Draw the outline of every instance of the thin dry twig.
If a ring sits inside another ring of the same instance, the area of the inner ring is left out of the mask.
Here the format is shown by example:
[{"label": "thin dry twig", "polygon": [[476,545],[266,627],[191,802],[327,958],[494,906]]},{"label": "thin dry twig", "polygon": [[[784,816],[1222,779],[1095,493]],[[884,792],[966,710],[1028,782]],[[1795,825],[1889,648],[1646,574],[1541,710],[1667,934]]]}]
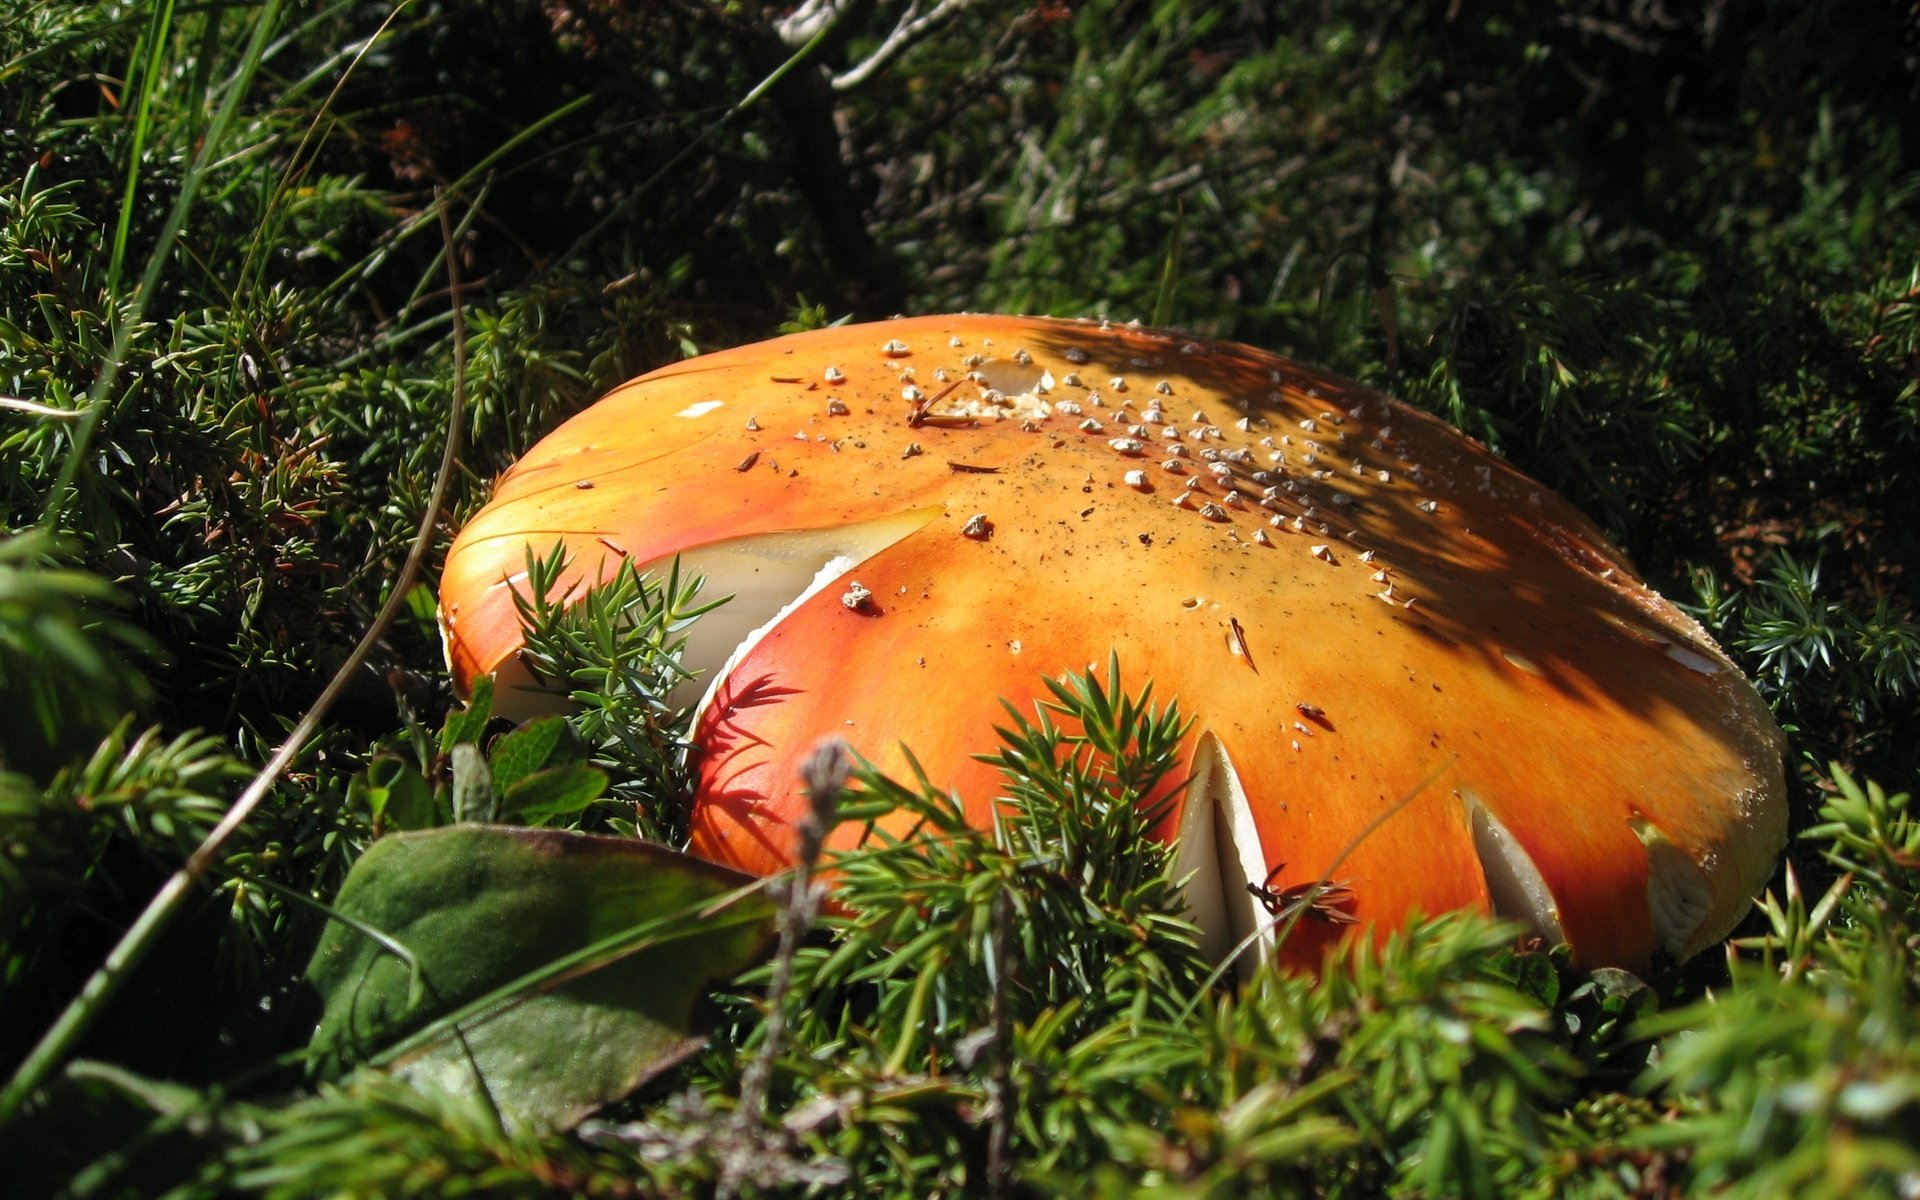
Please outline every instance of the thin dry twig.
[{"label": "thin dry twig", "polygon": [[[430,548],[458,456],[464,417],[465,383],[465,326],[459,315],[457,257],[449,253],[448,269],[455,297],[453,390],[443,454],[427,505],[406,558],[379,613],[302,718],[183,865],[165,883],[17,1069],[0,1096],[0,1126],[11,1120],[54,1072],[158,940],[163,929],[219,861],[227,843],[242,826],[321,727],[321,723],[408,602],[407,597]],[[443,197],[439,203],[443,233],[451,244],[453,236]]]},{"label": "thin dry twig", "polygon": [[925,13],[921,12],[918,0],[913,0],[907,6],[892,29],[873,52],[860,62],[831,78],[831,86],[835,92],[847,92],[857,88],[883,69],[908,48],[973,5],[977,0],[941,0]]},{"label": "thin dry twig", "polygon": [[[816,915],[825,890],[812,879],[827,837],[837,821],[838,799],[851,774],[853,761],[847,743],[834,737],[818,744],[799,768],[808,793],[809,807],[797,826],[798,841],[794,871],[786,886],[786,907],[768,992],[764,1039],[744,1074],[733,1123],[738,1132],[759,1131],[764,1127],[773,1068],[784,1035],[786,998],[791,987],[793,960]],[[726,1158],[715,1194],[722,1200],[736,1196],[749,1164],[737,1155]]]},{"label": "thin dry twig", "polygon": [[989,1084],[990,1110],[987,1174],[988,1192],[992,1200],[1003,1200],[1012,1193],[1013,1165],[1010,1149],[1014,1092],[1012,1069],[1011,1019],[1006,1001],[1007,973],[1010,968],[1011,908],[1006,891],[1002,890],[994,898],[992,908],[992,938],[991,959],[994,973],[990,1004],[994,1056]]},{"label": "thin dry twig", "polygon": [[83,409],[65,409],[18,397],[0,396],[0,409],[20,412],[32,415],[64,420],[83,418],[87,412]]}]

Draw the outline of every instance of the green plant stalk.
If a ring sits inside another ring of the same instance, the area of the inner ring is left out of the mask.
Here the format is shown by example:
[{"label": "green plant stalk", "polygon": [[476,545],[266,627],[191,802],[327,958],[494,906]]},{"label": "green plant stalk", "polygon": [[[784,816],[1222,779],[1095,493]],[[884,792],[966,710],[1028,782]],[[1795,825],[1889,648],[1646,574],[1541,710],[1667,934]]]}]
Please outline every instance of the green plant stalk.
[{"label": "green plant stalk", "polygon": [[884,1074],[890,1077],[897,1077],[905,1071],[907,1061],[921,1031],[931,984],[945,964],[945,954],[936,953],[917,978],[909,997],[908,1009],[901,1023],[900,1036],[883,1069]]},{"label": "green plant stalk", "polygon": [[[320,728],[323,719],[407,604],[407,596],[430,548],[459,454],[465,395],[465,326],[459,315],[460,282],[456,256],[446,256],[454,313],[453,386],[446,439],[430,497],[408,554],[382,608],[322,692],[273,755],[185,863],[167,881],[50,1028],[33,1047],[0,1094],[0,1127],[11,1121],[54,1072],[156,942],[159,935],[218,860],[225,845]],[[444,235],[451,241],[452,234],[443,203],[439,204]]]},{"label": "green plant stalk", "polygon": [[[599,99],[596,93],[587,93],[557,107],[519,130],[485,155],[448,185],[450,191],[461,192],[472,182],[482,177],[494,164],[550,127]],[[418,302],[426,287],[426,281],[433,277],[438,268],[438,261],[428,264],[402,311],[407,313]],[[424,223],[423,215],[414,219],[410,226],[401,230],[386,249],[387,254]],[[439,253],[443,255],[452,252],[452,244],[448,242]]]},{"label": "green plant stalk", "polygon": [[619,204],[612,207],[599,222],[574,242],[567,254],[555,261],[564,261],[578,255],[583,248],[592,243],[692,154],[731,122],[750,109],[792,72],[808,61],[823,44],[832,37],[847,14],[859,6],[847,5],[804,44],[645,180]]},{"label": "green plant stalk", "polygon": [[426,983],[424,972],[418,958],[404,943],[372,925],[345,914],[305,893],[284,886],[262,877],[243,877],[246,882],[280,896],[288,901],[308,908],[321,914],[325,919],[338,922],[371,941],[406,965],[408,972],[407,1002],[410,1009],[425,999]]},{"label": "green plant stalk", "polygon": [[[185,223],[214,157],[262,61],[270,30],[277,24],[281,0],[267,0],[240,60],[242,66],[228,82],[228,90],[207,129],[196,158],[182,179],[181,189],[162,226],[131,302],[117,316],[113,345],[101,365],[99,376],[90,390],[84,418],[76,428],[57,482],[47,495],[40,525],[50,532],[57,530],[60,513],[80,470],[134,336],[141,323],[170,254],[170,248]],[[114,302],[111,288],[107,300]]]},{"label": "green plant stalk", "polygon": [[[334,111],[335,103],[365,58],[376,47],[413,0],[398,0],[370,37],[365,38],[342,67],[331,88],[318,106],[288,160],[288,166],[275,186],[264,209],[267,214],[278,212],[281,202],[307,174],[318,152],[315,142],[322,139],[321,127]],[[246,254],[244,272],[249,280],[256,279],[267,261],[268,222],[263,219]],[[329,59],[328,67],[336,66],[337,59]]]},{"label": "green plant stalk", "polygon": [[[1011,965],[1009,950],[1012,919],[1008,894],[1003,888],[991,900],[991,928],[988,958],[992,971],[992,988],[989,1000],[989,1017],[993,1033],[992,1062],[988,1085],[990,1111],[987,1173],[988,1193],[991,1200],[1001,1200],[1010,1195],[1014,1177],[1010,1152],[1015,1094],[1012,1076],[1012,1025],[1007,1006],[1007,978]],[[996,839],[1004,838],[1004,827],[995,813]]]},{"label": "green plant stalk", "polygon": [[[137,104],[120,207],[111,248],[105,293],[109,298],[117,295],[125,259],[144,152],[152,125],[153,103],[164,50],[172,29],[174,8],[173,0],[163,0],[151,10],[148,27],[143,40],[144,60],[136,59],[130,76],[138,82]],[[163,240],[155,256],[164,258],[164,247],[169,238]],[[208,22],[217,23],[216,13]]]},{"label": "green plant stalk", "polygon": [[1175,221],[1168,240],[1150,322],[1155,327],[1165,327],[1172,324],[1176,295],[1180,281],[1186,208],[1182,204],[1176,207]]}]

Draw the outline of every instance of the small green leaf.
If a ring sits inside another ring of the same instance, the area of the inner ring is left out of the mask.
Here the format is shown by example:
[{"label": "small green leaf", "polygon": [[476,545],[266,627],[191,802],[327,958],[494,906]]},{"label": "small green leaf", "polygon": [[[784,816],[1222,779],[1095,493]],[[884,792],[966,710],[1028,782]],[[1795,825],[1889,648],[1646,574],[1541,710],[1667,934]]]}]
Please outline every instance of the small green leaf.
[{"label": "small green leaf", "polygon": [[373,758],[361,775],[350,784],[350,794],[359,803],[363,804],[376,820],[391,830],[408,830],[434,827],[436,822],[433,788],[412,763],[397,755],[381,754]]},{"label": "small green leaf", "polygon": [[414,830],[431,828],[438,823],[433,788],[425,778],[408,764],[388,785],[385,809],[387,828],[394,830]]},{"label": "small green leaf", "polygon": [[536,772],[517,781],[506,789],[501,799],[502,816],[519,817],[534,824],[582,811],[605,792],[608,781],[605,772],[586,764],[575,763]]},{"label": "small green leaf", "polygon": [[[310,1048],[320,1061],[381,1063],[402,1078],[443,1091],[490,1096],[511,1126],[544,1130],[569,1127],[598,1106],[625,1095],[696,1048],[693,1011],[709,980],[731,977],[761,955],[773,931],[772,906],[759,891],[738,892],[749,877],[644,842],[559,832],[464,825],[379,839],[355,866],[334,903],[339,914],[383,932],[413,953],[417,969],[341,922],[330,926],[306,973],[324,1009]],[[422,1003],[409,1005],[409,991],[418,982]]]},{"label": "small green leaf", "polygon": [[477,746],[462,741],[452,747],[453,798],[453,818],[456,823],[488,823],[497,819],[497,802],[490,771]]},{"label": "small green leaf", "polygon": [[567,721],[557,715],[532,721],[499,738],[490,751],[494,786],[504,793],[522,779],[547,765],[566,740],[569,729]]},{"label": "small green leaf", "polygon": [[414,620],[423,626],[431,627],[435,624],[438,614],[438,606],[437,597],[432,587],[424,583],[417,583],[407,593],[407,605],[409,613]]},{"label": "small green leaf", "polygon": [[[1601,1010],[1612,1015],[1621,1015],[1633,1020],[1650,1016],[1658,1009],[1658,996],[1645,982],[1631,972],[1614,967],[1602,967],[1591,972],[1589,979],[1592,993],[1597,997]],[[1583,995],[1589,991],[1586,986],[1578,990]]]},{"label": "small green leaf", "polygon": [[492,715],[493,682],[491,677],[482,675],[474,679],[470,701],[465,708],[449,714],[440,738],[440,750],[450,752],[455,745],[462,743],[479,744],[483,739],[486,726]]},{"label": "small green leaf", "polygon": [[1493,974],[1524,995],[1546,1008],[1551,1008],[1558,1003],[1561,992],[1560,972],[1550,954],[1505,951],[1490,964]]}]

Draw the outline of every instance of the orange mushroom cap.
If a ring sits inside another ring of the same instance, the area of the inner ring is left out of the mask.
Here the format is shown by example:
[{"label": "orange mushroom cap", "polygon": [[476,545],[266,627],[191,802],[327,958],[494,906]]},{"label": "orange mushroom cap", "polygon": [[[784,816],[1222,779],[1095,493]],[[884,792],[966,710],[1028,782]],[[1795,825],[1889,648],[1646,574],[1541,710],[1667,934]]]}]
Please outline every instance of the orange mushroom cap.
[{"label": "orange mushroom cap", "polygon": [[[500,480],[494,499],[455,540],[442,585],[443,624],[456,687],[495,672],[510,708],[520,634],[512,598],[528,553],[564,541],[583,588],[629,558],[653,568],[677,557],[732,601],[696,626],[688,654],[716,676],[695,720],[699,768],[691,850],[760,874],[786,866],[805,799],[795,768],[821,736],[839,735],[886,771],[905,769],[905,748],[984,825],[997,780],[973,755],[990,749],[1002,697],[1025,709],[1054,677],[1118,655],[1125,671],[1196,719],[1186,746],[1190,783],[1163,831],[1180,835],[1192,909],[1221,949],[1261,917],[1247,881],[1283,890],[1337,875],[1348,915],[1385,932],[1414,912],[1491,909],[1571,944],[1581,963],[1644,967],[1657,950],[1683,959],[1726,935],[1769,874],[1786,832],[1780,734],[1761,699],[1699,625],[1642,584],[1622,555],[1574,508],[1455,430],[1367,388],[1248,347],[1099,322],[950,315],[826,329],[692,359],[629,382],[546,438]],[[1305,921],[1283,949],[1288,960],[1313,963],[1337,928]]]}]

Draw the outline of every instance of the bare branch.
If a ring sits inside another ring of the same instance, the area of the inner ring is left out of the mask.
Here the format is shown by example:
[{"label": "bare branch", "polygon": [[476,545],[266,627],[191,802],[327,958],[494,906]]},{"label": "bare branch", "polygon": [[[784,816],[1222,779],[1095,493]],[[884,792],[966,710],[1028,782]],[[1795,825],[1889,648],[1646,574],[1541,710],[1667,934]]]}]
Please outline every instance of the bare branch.
[{"label": "bare branch", "polygon": [[831,82],[834,92],[844,92],[856,89],[886,66],[902,52],[938,27],[972,6],[977,0],[939,0],[932,9],[922,14],[919,0],[911,0],[894,27],[867,58],[832,78]]},{"label": "bare branch", "polygon": [[66,409],[16,397],[0,396],[0,409],[15,411],[57,419],[68,420],[80,418],[85,415],[85,409]]},{"label": "bare branch", "polygon": [[859,0],[803,0],[792,12],[774,23],[777,36],[788,46],[796,47],[806,44],[817,34],[837,21],[844,11]]}]

